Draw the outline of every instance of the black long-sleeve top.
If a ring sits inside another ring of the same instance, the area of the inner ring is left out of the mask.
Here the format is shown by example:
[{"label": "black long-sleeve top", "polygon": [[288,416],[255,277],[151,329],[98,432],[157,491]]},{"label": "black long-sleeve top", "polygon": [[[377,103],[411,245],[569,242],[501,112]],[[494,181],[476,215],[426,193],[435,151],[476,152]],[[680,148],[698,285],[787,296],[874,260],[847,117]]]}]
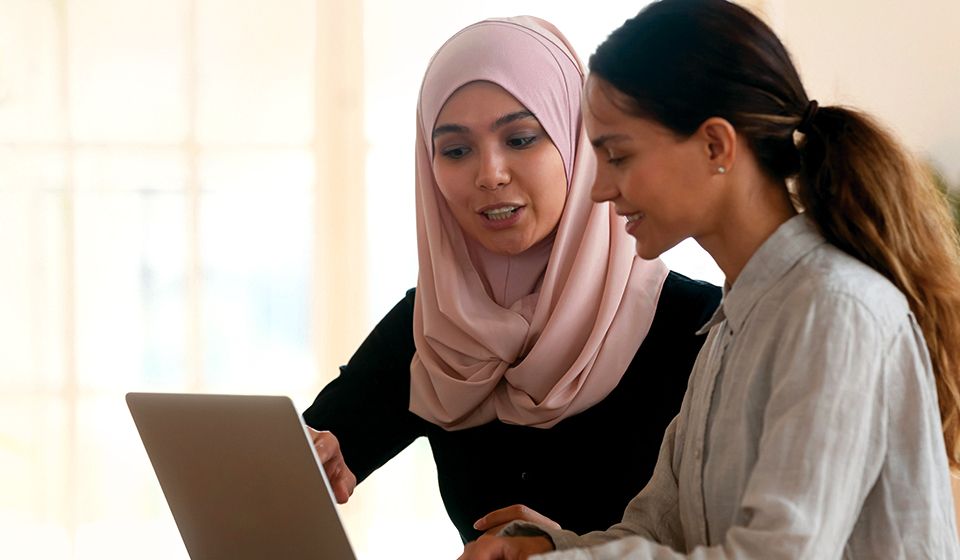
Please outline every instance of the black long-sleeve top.
[{"label": "black long-sleeve top", "polygon": [[338,439],[347,465],[361,481],[419,437],[428,437],[436,463],[440,492],[448,513],[465,543],[480,536],[471,524],[490,511],[517,503],[525,504],[578,534],[605,528],[619,521],[628,502],[641,490],[653,472],[665,428],[678,412],[692,366],[704,338],[694,333],[708,320],[719,303],[720,291],[718,287],[671,272],[665,280],[652,326],[618,385],[602,402],[547,429],[511,425],[497,421],[465,430],[447,431],[409,412],[410,364],[415,351],[412,329],[415,290],[411,290],[376,326],[337,377],[323,389],[303,415],[305,422],[314,429],[331,431]]}]

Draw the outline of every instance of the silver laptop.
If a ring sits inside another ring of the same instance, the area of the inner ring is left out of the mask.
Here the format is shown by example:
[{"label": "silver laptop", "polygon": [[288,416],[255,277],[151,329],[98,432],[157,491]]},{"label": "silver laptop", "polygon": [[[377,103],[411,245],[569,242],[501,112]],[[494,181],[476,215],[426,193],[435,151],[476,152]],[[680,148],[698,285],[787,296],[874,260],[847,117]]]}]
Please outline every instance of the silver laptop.
[{"label": "silver laptop", "polygon": [[127,393],[126,400],[189,555],[193,560],[313,559],[356,560],[337,513],[331,489],[293,403],[288,397],[141,393]]}]

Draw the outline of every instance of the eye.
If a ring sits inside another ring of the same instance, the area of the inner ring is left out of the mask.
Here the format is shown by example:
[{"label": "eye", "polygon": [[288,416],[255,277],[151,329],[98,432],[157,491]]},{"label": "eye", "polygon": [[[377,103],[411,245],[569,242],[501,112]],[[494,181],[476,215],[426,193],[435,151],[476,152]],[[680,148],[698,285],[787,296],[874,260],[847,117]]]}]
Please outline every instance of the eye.
[{"label": "eye", "polygon": [[528,147],[537,140],[537,135],[529,135],[527,136],[522,136],[509,138],[506,143],[509,147],[516,149],[523,149]]},{"label": "eye", "polygon": [[462,158],[468,154],[470,150],[465,146],[451,146],[443,148],[440,152],[442,156],[447,158],[456,160]]},{"label": "eye", "polygon": [[[629,156],[629,154],[625,154],[607,145],[603,151],[605,152],[605,160],[608,165],[615,167],[619,167]],[[599,152],[598,157],[601,155]]]}]

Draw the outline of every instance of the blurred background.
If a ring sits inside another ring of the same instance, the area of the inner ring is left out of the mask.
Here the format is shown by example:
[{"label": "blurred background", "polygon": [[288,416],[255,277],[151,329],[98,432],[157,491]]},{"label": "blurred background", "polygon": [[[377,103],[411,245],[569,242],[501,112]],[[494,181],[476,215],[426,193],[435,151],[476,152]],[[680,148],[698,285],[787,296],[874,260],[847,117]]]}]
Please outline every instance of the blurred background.
[{"label": "blurred background", "polygon": [[[646,2],[476,1],[472,2],[361,0],[0,0],[0,557],[45,559],[186,558],[185,550],[122,398],[128,390],[288,394],[301,411],[336,373],[376,321],[416,283],[413,178],[415,104],[422,72],[435,49],[456,30],[483,17],[533,14],[556,23],[586,59],[606,34],[640,9]],[[768,20],[790,49],[812,96],[824,104],[843,102],[864,107],[894,129],[910,148],[937,170],[947,190],[960,184],[960,34],[960,4],[954,0],[756,0],[743,3]],[[341,512],[359,557],[455,558],[462,547],[440,504],[429,446],[420,440],[362,485]],[[664,257],[671,267],[694,277],[722,283],[722,274],[696,245],[688,241]]]}]

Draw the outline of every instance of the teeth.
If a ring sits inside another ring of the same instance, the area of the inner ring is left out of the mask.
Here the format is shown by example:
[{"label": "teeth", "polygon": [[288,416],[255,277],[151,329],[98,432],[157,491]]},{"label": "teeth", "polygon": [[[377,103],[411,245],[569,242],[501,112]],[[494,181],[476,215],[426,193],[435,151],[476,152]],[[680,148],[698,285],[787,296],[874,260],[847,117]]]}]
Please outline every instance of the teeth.
[{"label": "teeth", "polygon": [[502,220],[508,218],[513,212],[517,210],[518,206],[505,206],[492,210],[483,212],[487,217],[492,220]]},{"label": "teeth", "polygon": [[625,216],[628,223],[634,222],[644,217],[644,214],[641,212]]}]

